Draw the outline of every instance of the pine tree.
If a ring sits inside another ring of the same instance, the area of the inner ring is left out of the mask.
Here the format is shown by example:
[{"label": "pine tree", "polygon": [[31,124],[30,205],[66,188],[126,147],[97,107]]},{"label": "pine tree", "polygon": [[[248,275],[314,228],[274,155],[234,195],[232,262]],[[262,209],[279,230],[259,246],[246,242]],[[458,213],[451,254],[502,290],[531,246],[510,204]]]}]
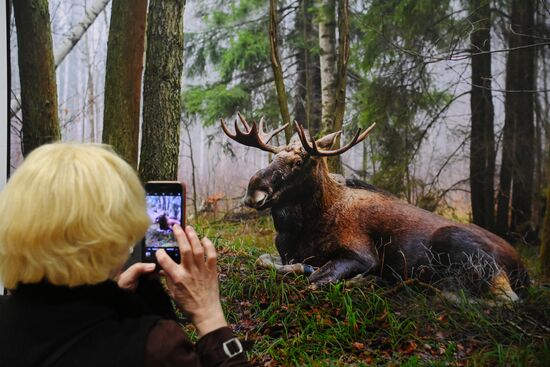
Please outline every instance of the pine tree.
[{"label": "pine tree", "polygon": [[531,91],[535,89],[535,47],[529,47],[534,41],[534,17],[535,11],[534,0],[512,0],[511,5],[511,31],[508,35],[509,51],[506,68],[505,121],[503,135],[503,145],[498,197],[497,220],[497,232],[502,235],[517,233],[522,237],[530,233],[530,227],[533,185],[534,165],[534,99]]},{"label": "pine tree", "polygon": [[139,166],[139,174],[143,181],[156,180],[176,180],[178,170],[181,103],[180,95],[183,66],[183,13],[185,1],[181,0],[151,0],[149,4],[147,27],[147,45],[143,92],[143,117],[141,151]]},{"label": "pine tree", "polygon": [[21,89],[21,95],[23,126],[23,154],[26,155],[40,145],[59,140],[61,136],[58,119],[58,107],[54,60],[52,48],[52,41],[50,19],[47,0],[18,0],[13,2],[15,20],[17,29],[19,69]]},{"label": "pine tree", "polygon": [[112,6],[106,66],[104,116],[102,141],[113,146],[116,152],[126,159],[133,167],[137,168],[138,156],[141,86],[143,67],[145,32],[147,8],[147,0],[128,1],[122,0],[113,0]]},{"label": "pine tree", "polygon": [[407,200],[433,210],[437,203],[419,198],[417,194],[424,184],[414,174],[414,162],[425,137],[433,126],[441,121],[442,114],[452,101],[452,97],[438,88],[428,65],[428,59],[433,55],[445,54],[456,46],[458,29],[456,19],[450,15],[450,1],[428,0],[371,0],[365,13],[357,13],[350,23],[351,44],[350,67],[354,75],[350,85],[354,92],[350,93],[351,105],[348,111],[354,124],[366,129],[373,121],[378,124],[367,141],[370,147],[373,172],[372,183]]},{"label": "pine tree", "polygon": [[495,162],[494,133],[494,109],[492,100],[491,85],[492,78],[490,46],[491,42],[491,13],[489,0],[469,0],[470,20],[475,29],[470,35],[471,51],[472,87],[470,97],[470,103],[472,114],[472,119],[470,149],[470,180],[473,223],[488,229],[492,229],[494,225],[494,184]]},{"label": "pine tree", "polygon": [[540,265],[541,273],[548,279],[550,279],[550,210],[547,208],[550,208],[550,186],[549,186],[546,193],[547,197],[546,204],[546,210],[542,227],[541,235],[540,256]]}]

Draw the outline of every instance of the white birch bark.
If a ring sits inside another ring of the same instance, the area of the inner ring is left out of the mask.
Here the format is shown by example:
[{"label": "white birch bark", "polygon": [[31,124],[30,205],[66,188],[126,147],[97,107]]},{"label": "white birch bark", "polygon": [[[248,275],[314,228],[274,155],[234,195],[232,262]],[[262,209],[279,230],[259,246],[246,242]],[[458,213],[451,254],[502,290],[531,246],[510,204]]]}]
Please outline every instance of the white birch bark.
[{"label": "white birch bark", "polygon": [[335,0],[321,0],[321,14],[319,24],[320,67],[321,71],[322,107],[322,130],[325,132],[331,128],[334,117],[335,102],[336,96],[336,41],[335,30],[336,26],[335,13]]},{"label": "white birch bark", "polygon": [[89,125],[89,134],[88,141],[94,143],[96,142],[95,135],[95,102],[94,98],[95,92],[94,83],[93,62],[93,58],[91,55],[90,38],[90,34],[86,38],[86,51],[88,71],[88,79],[86,95],[86,114],[88,119]]},{"label": "white birch bark", "polygon": [[[69,32],[69,36],[62,41],[56,48],[54,51],[54,55],[55,67],[57,68],[80,40],[101,12],[103,11],[110,0],[94,0],[86,9],[84,18],[73,27]],[[11,111],[10,116],[17,114],[21,107],[20,102],[20,98],[16,97],[10,101],[10,107]]]}]

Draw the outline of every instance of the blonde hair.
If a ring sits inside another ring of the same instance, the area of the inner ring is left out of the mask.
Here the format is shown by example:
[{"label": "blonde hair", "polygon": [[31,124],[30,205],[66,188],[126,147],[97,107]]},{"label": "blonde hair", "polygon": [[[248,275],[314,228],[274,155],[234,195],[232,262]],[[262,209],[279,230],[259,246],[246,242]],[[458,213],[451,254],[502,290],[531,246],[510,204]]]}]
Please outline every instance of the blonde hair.
[{"label": "blonde hair", "polygon": [[42,146],[33,151],[16,171],[0,194],[0,279],[7,288],[16,288],[18,283],[33,283],[45,280],[56,285],[76,286],[101,282],[109,278],[112,272],[119,268],[129,256],[130,247],[143,237],[149,223],[146,208],[144,190],[134,170],[107,146],[97,144],[55,143]]}]

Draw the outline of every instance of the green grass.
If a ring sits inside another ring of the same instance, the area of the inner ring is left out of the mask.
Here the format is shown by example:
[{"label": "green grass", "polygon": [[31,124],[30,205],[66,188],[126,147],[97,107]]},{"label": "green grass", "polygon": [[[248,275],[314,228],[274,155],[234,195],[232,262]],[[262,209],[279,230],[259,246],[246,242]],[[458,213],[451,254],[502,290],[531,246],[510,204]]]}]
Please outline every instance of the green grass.
[{"label": "green grass", "polygon": [[[509,306],[490,307],[483,304],[469,302],[464,296],[461,301],[452,303],[433,288],[417,283],[386,289],[370,284],[359,287],[346,287],[344,283],[338,283],[322,289],[312,290],[304,277],[291,275],[281,276],[273,271],[255,268],[255,261],[261,253],[277,253],[273,244],[274,229],[269,217],[235,223],[201,220],[193,224],[201,234],[210,236],[218,249],[222,300],[228,321],[240,338],[255,342],[249,356],[254,365],[269,366],[365,366],[369,365],[398,366],[546,366],[550,360],[550,289],[540,286],[530,288],[530,295],[524,302]],[[537,275],[535,253],[531,249],[522,249],[521,253]]]}]

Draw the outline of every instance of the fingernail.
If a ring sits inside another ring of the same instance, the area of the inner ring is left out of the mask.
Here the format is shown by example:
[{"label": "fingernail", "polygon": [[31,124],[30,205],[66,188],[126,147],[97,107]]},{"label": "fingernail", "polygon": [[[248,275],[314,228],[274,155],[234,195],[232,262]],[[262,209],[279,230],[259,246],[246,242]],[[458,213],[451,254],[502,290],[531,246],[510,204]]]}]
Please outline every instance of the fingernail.
[{"label": "fingernail", "polygon": [[194,232],[194,231],[193,227],[190,226],[186,226],[186,231],[190,232]]},{"label": "fingernail", "polygon": [[146,270],[154,270],[156,265],[153,263],[149,263],[151,264],[147,264]]}]

